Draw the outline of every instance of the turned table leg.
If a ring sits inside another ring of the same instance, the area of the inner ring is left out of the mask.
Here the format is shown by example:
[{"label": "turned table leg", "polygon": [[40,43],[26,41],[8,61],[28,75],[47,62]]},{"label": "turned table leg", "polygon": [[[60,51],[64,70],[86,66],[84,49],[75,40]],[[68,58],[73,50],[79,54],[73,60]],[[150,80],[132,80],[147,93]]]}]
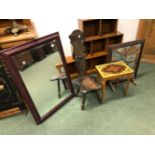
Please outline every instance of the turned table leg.
[{"label": "turned table leg", "polygon": [[106,95],[106,80],[102,80],[102,101],[105,101]]}]

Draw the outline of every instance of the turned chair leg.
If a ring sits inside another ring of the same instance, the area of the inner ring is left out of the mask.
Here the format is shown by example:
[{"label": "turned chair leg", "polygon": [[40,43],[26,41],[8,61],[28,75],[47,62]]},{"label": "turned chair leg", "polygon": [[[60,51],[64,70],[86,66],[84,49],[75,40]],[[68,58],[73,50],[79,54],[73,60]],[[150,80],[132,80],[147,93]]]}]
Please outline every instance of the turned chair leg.
[{"label": "turned chair leg", "polygon": [[84,110],[84,106],[86,98],[86,94],[83,94],[83,100],[82,101],[81,110]]},{"label": "turned chair leg", "polygon": [[65,89],[67,89],[67,80],[66,79],[62,79],[62,83],[63,83]]},{"label": "turned chair leg", "polygon": [[61,98],[61,91],[60,84],[60,80],[58,78],[57,82],[58,92],[58,98]]},{"label": "turned chair leg", "polygon": [[80,91],[80,88],[77,84],[77,92],[76,90],[75,96],[79,96],[78,95]]}]

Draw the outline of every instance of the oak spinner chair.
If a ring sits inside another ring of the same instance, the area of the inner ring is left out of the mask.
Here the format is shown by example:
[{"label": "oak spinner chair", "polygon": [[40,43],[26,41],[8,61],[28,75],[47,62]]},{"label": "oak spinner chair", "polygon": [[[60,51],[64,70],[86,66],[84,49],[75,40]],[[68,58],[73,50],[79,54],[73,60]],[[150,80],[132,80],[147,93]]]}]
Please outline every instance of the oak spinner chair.
[{"label": "oak spinner chair", "polygon": [[74,30],[69,36],[70,42],[73,48],[72,54],[73,58],[75,61],[75,67],[78,73],[78,78],[75,82],[75,86],[76,85],[78,89],[76,95],[80,94],[78,93],[82,94],[83,98],[81,108],[81,110],[84,110],[84,106],[86,98],[86,95],[91,92],[95,92],[98,99],[101,104],[101,99],[99,95],[98,90],[101,89],[102,86],[101,85],[96,78],[86,74],[87,67],[86,52],[84,49],[84,42],[85,36],[84,38],[84,33],[79,30]]}]

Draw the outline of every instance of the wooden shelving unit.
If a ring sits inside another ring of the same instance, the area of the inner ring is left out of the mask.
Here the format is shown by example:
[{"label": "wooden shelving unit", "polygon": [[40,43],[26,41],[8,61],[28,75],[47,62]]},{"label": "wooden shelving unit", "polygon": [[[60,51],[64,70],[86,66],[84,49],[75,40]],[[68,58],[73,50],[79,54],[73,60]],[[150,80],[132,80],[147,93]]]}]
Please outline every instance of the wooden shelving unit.
[{"label": "wooden shelving unit", "polygon": [[[94,55],[95,54],[88,54],[87,56],[87,60],[88,64],[90,64],[92,65],[87,67],[92,68],[88,70],[87,71],[88,74],[92,74],[95,73],[95,70],[93,65],[92,64],[94,64],[89,62],[92,61],[92,63],[94,59],[98,59],[98,57],[101,57],[101,62],[103,61],[102,57],[103,55],[103,57],[108,55],[107,51],[100,51],[102,52],[98,52]],[[76,78],[78,74],[76,73],[76,69],[74,65],[74,61],[75,62],[73,58],[71,57],[73,56],[68,56],[70,57],[66,57],[66,61],[68,68],[71,78]],[[61,70],[63,66],[61,62],[59,63],[58,64],[57,62],[56,67],[59,71],[59,72],[63,71]]]},{"label": "wooden shelving unit", "polygon": [[5,33],[5,29],[7,29],[10,25],[11,27],[11,21],[6,19],[2,19],[4,20],[0,20],[0,49],[4,49],[12,47],[18,45],[26,43],[30,41],[31,41],[37,37],[37,34],[34,26],[30,19],[20,19],[16,20],[18,24],[23,24],[27,26],[28,26],[28,32],[25,32],[19,35],[15,36],[10,34],[11,35],[6,35]]},{"label": "wooden shelving unit", "polygon": [[[12,21],[8,19],[3,19],[1,20],[0,21],[0,50],[6,49],[9,48],[26,43],[31,41],[37,38],[37,33],[35,29],[35,27],[33,23],[30,19],[18,19],[16,20],[17,24],[21,24],[26,26],[28,27],[28,31],[23,32],[18,35],[8,34],[6,33],[6,29],[10,27],[12,25]],[[14,61],[16,62],[17,66],[19,69],[23,69],[27,66],[31,65],[34,61],[32,57],[30,52],[28,51],[20,53],[18,55],[14,57]]]},{"label": "wooden shelving unit", "polygon": [[[78,22],[78,26],[80,30],[84,32],[86,38],[84,43],[86,54],[87,52],[87,72],[91,74],[96,72],[95,67],[95,65],[106,63],[108,60],[108,53],[106,50],[106,46],[114,44],[121,43],[123,38],[123,33],[117,31],[118,20],[116,19],[84,19],[86,20],[79,19]],[[74,66],[74,61],[72,57],[70,56],[71,57],[66,57],[67,67],[68,65],[68,70],[72,79],[77,77],[76,69]],[[62,63],[56,64],[56,66],[60,72],[61,70],[62,64],[60,64]]]}]

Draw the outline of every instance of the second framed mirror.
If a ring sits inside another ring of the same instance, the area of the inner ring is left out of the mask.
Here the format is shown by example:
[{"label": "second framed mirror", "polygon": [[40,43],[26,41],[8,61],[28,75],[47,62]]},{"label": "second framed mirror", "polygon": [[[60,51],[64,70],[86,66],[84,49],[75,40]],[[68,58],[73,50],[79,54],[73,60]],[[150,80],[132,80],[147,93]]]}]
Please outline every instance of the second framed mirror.
[{"label": "second framed mirror", "polygon": [[[66,67],[66,63],[65,56],[61,42],[61,40],[58,32],[51,34],[33,41],[4,51],[2,56],[7,67],[12,77],[14,82],[22,97],[24,101],[27,105],[33,116],[37,124],[41,123],[45,120],[61,107],[74,96],[74,93],[71,80]],[[55,65],[60,61],[63,65],[63,69],[61,73],[57,71]]]}]

